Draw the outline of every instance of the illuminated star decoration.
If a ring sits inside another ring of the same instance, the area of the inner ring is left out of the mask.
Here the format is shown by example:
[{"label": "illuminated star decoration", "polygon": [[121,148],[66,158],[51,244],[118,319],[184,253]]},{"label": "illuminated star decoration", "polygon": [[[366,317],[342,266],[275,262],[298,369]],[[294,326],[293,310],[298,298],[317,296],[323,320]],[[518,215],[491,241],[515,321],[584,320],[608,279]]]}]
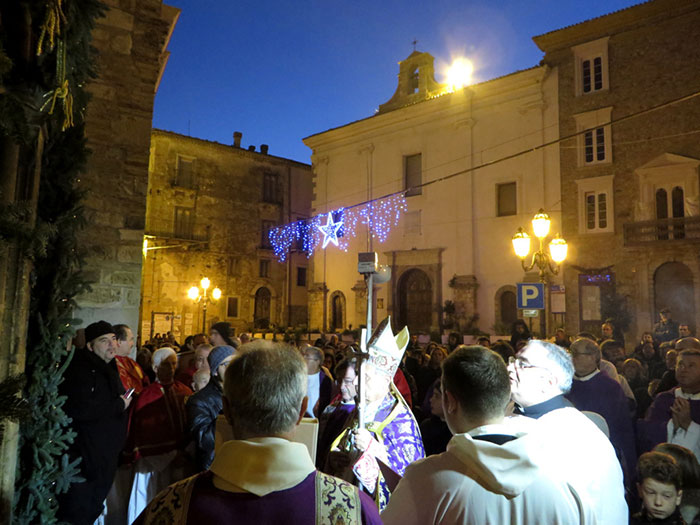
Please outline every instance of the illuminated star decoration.
[{"label": "illuminated star decoration", "polygon": [[323,233],[324,237],[322,247],[324,250],[330,241],[336,246],[338,246],[338,233],[343,224],[342,219],[334,223],[333,217],[333,213],[329,212],[327,215],[327,221],[325,225],[317,225],[317,228]]},{"label": "illuminated star decoration", "polygon": [[[340,250],[347,251],[350,247],[350,242],[360,234],[364,235],[368,230],[372,237],[381,243],[386,241],[391,229],[398,225],[401,214],[408,208],[404,194],[396,194],[345,208],[340,208],[308,218],[289,223],[270,229],[268,234],[276,259],[283,263],[291,252],[303,252],[309,259],[316,249],[327,246],[328,242],[334,242]],[[331,229],[326,233],[328,227],[335,228],[335,224],[342,224],[338,230]]]}]

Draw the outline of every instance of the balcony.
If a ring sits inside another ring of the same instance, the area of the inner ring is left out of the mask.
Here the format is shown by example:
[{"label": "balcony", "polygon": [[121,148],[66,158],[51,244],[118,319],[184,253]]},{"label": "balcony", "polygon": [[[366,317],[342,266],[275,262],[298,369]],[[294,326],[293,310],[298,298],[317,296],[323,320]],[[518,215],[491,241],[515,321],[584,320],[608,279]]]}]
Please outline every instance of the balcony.
[{"label": "balcony", "polygon": [[210,240],[210,230],[209,226],[201,226],[192,224],[192,222],[182,221],[175,223],[173,221],[152,219],[147,221],[145,231],[145,235],[150,235],[158,238],[178,240],[206,242]]},{"label": "balcony", "polygon": [[700,242],[700,216],[685,217],[661,219],[623,224],[624,240],[625,246],[631,246],[648,245],[673,242]]}]

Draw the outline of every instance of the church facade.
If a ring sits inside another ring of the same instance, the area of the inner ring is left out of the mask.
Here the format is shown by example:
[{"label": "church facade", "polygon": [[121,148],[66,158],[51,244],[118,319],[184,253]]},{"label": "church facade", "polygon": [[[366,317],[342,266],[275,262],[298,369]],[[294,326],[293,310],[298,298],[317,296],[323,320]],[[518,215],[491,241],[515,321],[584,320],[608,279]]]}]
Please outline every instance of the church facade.
[{"label": "church facade", "polygon": [[560,225],[559,149],[555,147],[533,149],[558,137],[557,73],[549,67],[540,66],[455,90],[435,81],[432,55],[415,51],[400,63],[396,93],[373,116],[307,137],[303,142],[313,150],[314,185],[313,214],[321,214],[397,192],[406,194],[406,210],[383,244],[359,230],[344,252],[331,245],[313,252],[309,297],[310,326],[328,330],[341,330],[366,324],[366,287],[357,270],[357,252],[376,251],[381,264],[391,267],[391,280],[376,287],[376,320],[391,314],[396,326],[408,325],[412,332],[431,333],[452,330],[508,333],[512,322],[521,314],[516,310],[515,283],[536,278],[525,274],[510,242],[519,225],[528,228],[533,215],[542,207],[551,215],[554,229]]}]

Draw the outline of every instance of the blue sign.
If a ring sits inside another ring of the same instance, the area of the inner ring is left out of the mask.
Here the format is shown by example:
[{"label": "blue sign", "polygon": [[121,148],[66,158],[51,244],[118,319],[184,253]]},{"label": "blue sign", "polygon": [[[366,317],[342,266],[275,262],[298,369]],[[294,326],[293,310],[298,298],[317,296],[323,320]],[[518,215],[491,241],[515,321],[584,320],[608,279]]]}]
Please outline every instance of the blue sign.
[{"label": "blue sign", "polygon": [[540,310],[544,309],[545,295],[544,283],[516,283],[517,287],[517,305],[518,309]]}]

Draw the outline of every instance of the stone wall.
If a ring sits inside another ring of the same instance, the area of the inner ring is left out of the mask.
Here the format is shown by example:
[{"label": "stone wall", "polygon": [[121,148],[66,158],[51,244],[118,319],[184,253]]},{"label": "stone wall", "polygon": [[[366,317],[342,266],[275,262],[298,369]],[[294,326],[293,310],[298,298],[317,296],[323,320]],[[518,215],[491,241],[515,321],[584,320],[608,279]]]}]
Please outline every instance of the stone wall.
[{"label": "stone wall", "polygon": [[87,112],[86,131],[91,154],[85,175],[79,181],[86,191],[85,209],[88,226],[81,236],[81,243],[86,252],[86,277],[93,282],[92,290],[79,297],[76,317],[83,319],[83,326],[100,319],[137,326],[140,298],[143,230],[145,221],[150,137],[154,96],[167,56],[166,46],[180,11],[162,4],[161,0],[107,0],[108,11],[93,30],[93,44],[99,52],[98,62],[99,76],[88,88],[92,96]]},{"label": "stone wall", "polygon": [[[311,199],[311,168],[307,165],[275,156],[159,130],[153,130],[152,137],[146,232],[149,237],[149,249],[143,268],[142,318],[139,331],[144,341],[160,331],[172,330],[178,340],[208,328],[217,321],[228,321],[238,332],[254,329],[256,297],[269,292],[269,326],[306,325],[306,287],[297,286],[296,270],[307,265],[305,254],[294,252],[286,262],[278,262],[271,248],[264,244],[263,220],[279,225],[308,216]],[[188,289],[199,284],[203,277],[210,278],[211,286],[222,289],[222,299],[208,304],[205,322],[202,302],[196,303],[187,297]],[[276,197],[264,199],[264,180],[270,176],[275,179]],[[191,163],[193,176],[186,180],[178,177],[179,164],[183,162]],[[191,224],[177,223],[178,214],[185,214]]]}]

